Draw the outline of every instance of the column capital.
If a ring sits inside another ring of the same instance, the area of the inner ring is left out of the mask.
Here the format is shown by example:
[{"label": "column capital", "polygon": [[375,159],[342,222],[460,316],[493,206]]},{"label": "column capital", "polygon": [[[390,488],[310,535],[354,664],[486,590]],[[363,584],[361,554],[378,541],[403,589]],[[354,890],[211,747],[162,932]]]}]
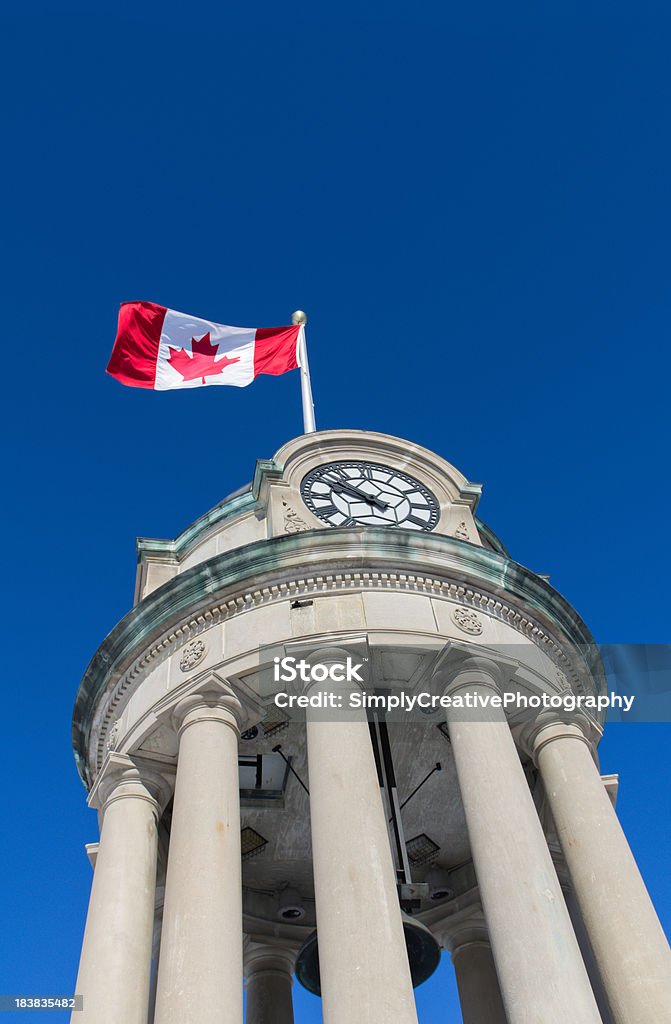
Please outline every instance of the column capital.
[{"label": "column capital", "polygon": [[442,689],[444,694],[452,696],[461,689],[486,688],[500,694],[501,685],[504,677],[501,667],[493,660],[480,655],[468,656],[451,665],[441,665],[434,674],[432,681]]},{"label": "column capital", "polygon": [[314,688],[323,688],[327,683],[329,692],[339,689],[353,689],[364,690],[365,683],[348,672],[347,668],[348,664],[355,664],[352,651],[333,645],[315,647],[312,652],[306,654],[303,660],[313,669],[317,666],[324,666],[328,671],[337,666],[344,666],[345,678],[337,678],[331,674],[324,678],[314,677],[302,684],[302,692],[306,694]]},{"label": "column capital", "polygon": [[[340,689],[365,689],[369,656],[367,636],[358,634],[340,637],[336,643],[319,640],[304,640],[292,641],[285,644],[285,653],[295,659],[298,672],[292,686],[295,693],[304,695],[314,688],[327,688],[328,692],[334,692]],[[338,666],[343,666],[343,672],[332,672]],[[309,668],[309,673],[305,671],[305,667]]]},{"label": "column capital", "polygon": [[144,759],[112,752],[108,755],[89,795],[88,805],[105,813],[108,807],[117,800],[129,798],[147,800],[152,806],[157,821],[172,793],[172,784],[158,768]]},{"label": "column capital", "polygon": [[231,688],[220,686],[199,690],[184,697],[173,708],[171,716],[175,728],[180,736],[189,726],[201,721],[214,721],[229,726],[238,736],[246,720],[246,715],[241,703]]},{"label": "column capital", "polygon": [[483,909],[481,904],[477,903],[443,920],[436,932],[444,948],[448,949],[453,956],[464,947],[476,944],[490,946],[490,941]]},{"label": "column capital", "polygon": [[593,725],[585,715],[579,712],[568,715],[550,711],[544,712],[522,725],[518,733],[517,740],[519,745],[533,760],[537,765],[537,757],[541,749],[549,743],[558,739],[574,739],[586,744],[593,755],[595,748],[593,740]]},{"label": "column capital", "polygon": [[297,950],[285,945],[279,945],[269,942],[259,943],[246,935],[243,946],[244,975],[247,980],[253,975],[261,973],[276,973],[291,976],[293,973]]}]

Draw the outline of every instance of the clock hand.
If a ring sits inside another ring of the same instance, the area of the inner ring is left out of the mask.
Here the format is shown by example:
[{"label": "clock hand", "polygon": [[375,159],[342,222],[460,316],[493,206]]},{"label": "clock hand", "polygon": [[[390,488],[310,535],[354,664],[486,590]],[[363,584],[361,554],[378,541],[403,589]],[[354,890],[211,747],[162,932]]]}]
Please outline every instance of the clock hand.
[{"label": "clock hand", "polygon": [[333,489],[339,489],[356,497],[361,499],[365,502],[376,506],[383,511],[390,507],[389,505],[374,495],[370,495],[356,487],[340,480],[336,481],[329,481]]}]

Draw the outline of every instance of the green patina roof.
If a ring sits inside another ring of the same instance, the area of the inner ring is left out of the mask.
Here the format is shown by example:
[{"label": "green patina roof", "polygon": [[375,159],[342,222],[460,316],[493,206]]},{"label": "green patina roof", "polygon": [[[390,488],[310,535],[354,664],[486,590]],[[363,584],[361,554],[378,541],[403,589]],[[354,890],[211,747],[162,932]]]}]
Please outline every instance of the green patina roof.
[{"label": "green patina roof", "polygon": [[79,772],[86,784],[90,783],[86,752],[95,705],[110,681],[121,676],[144,647],[164,634],[173,623],[206,607],[218,594],[253,578],[256,585],[296,577],[307,571],[370,570],[443,573],[470,586],[481,585],[497,596],[516,599],[580,651],[588,670],[600,678],[600,662],[593,663],[594,640],[574,608],[544,580],[506,556],[451,537],[383,527],[320,529],[257,541],[209,559],[189,569],[164,584],[133,608],[106,637],[87,667],[77,695],[73,717],[73,745]]},{"label": "green patina roof", "polygon": [[[179,559],[184,557],[212,527],[243,513],[260,507],[259,498],[260,487],[264,479],[276,479],[282,476],[282,468],[273,460],[257,460],[254,480],[228,495],[224,499],[193,522],[174,540],[148,538],[138,538],[138,554],[148,553],[159,555],[164,554]],[[508,551],[497,537],[483,521],[474,516],[475,525],[482,539],[500,554],[509,557]]]}]

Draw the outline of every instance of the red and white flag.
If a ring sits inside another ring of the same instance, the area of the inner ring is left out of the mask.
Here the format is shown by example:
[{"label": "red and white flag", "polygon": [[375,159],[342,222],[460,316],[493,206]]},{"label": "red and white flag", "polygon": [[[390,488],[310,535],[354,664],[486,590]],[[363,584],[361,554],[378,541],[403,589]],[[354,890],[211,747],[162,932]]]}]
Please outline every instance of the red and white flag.
[{"label": "red and white flag", "polygon": [[117,336],[107,370],[109,374],[126,385],[161,390],[217,385],[247,386],[260,374],[278,375],[299,367],[299,339],[300,325],[260,329],[225,326],[190,316],[153,303],[137,301],[121,304]]}]

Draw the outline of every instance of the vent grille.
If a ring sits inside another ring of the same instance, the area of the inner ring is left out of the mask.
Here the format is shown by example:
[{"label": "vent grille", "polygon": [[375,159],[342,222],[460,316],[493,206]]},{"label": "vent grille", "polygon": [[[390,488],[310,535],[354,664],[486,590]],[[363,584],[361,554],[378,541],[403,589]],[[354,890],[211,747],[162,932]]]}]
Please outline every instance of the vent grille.
[{"label": "vent grille", "polygon": [[270,707],[261,723],[265,737],[270,737],[277,734],[285,729],[289,727],[289,719],[284,716],[279,709]]},{"label": "vent grille", "polygon": [[268,841],[253,828],[246,826],[241,831],[241,844],[242,860],[245,861],[259,855],[267,845]]},{"label": "vent grille", "polygon": [[441,847],[423,833],[407,841],[406,846],[408,857],[410,861],[413,865],[421,865],[429,862],[435,858]]}]

